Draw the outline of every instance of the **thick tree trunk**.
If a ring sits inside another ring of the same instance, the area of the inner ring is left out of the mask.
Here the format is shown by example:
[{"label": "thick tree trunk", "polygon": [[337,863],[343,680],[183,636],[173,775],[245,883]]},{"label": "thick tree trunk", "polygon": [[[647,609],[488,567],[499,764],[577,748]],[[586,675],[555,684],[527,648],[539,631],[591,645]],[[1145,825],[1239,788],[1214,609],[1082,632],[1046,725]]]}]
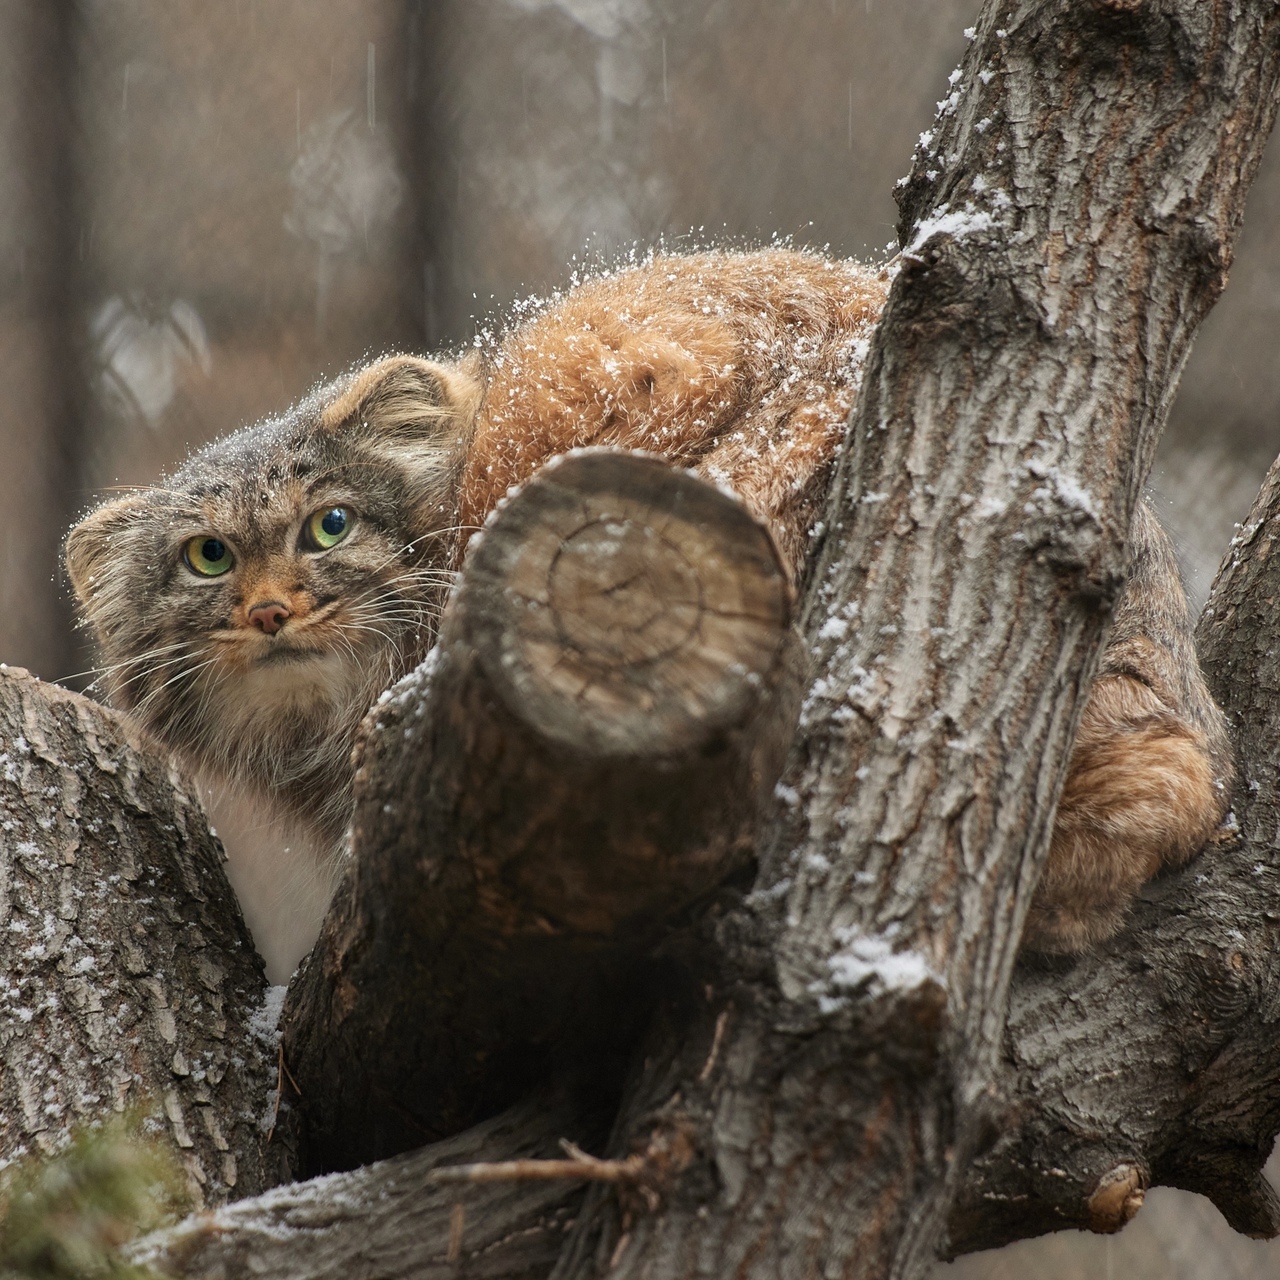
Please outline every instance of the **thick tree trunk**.
[{"label": "thick tree trunk", "polygon": [[58,1149],[71,1125],[99,1120],[129,1106],[155,1114],[154,1128],[178,1155],[198,1203],[211,1204],[260,1191],[289,1175],[286,1150],[266,1145],[276,1075],[272,1017],[263,1015],[267,984],[221,866],[223,855],[194,796],[164,755],[144,747],[119,717],[86,699],[33,679],[20,669],[0,667],[0,972],[0,1158]]},{"label": "thick tree trunk", "polygon": [[1262,1237],[1280,1234],[1280,1202],[1261,1172],[1280,1126],[1280,910],[1280,866],[1274,833],[1280,828],[1280,667],[1273,639],[1280,628],[1280,566],[1270,554],[1280,526],[1280,470],[1277,463],[1227,557],[1201,621],[1198,639],[1207,676],[1232,725],[1241,769],[1233,810],[1239,837],[1211,848],[1194,864],[1149,886],[1129,928],[1102,948],[1064,968],[1023,965],[1014,977],[991,1149],[973,1164],[950,1218],[948,1253],[954,1255],[1065,1227],[1115,1231],[1139,1209],[1146,1187],[1159,1183],[1201,1192],[1242,1232]]},{"label": "thick tree trunk", "polygon": [[456,1131],[516,1099],[553,1066],[616,1090],[616,1054],[633,1038],[647,983],[635,964],[669,920],[749,862],[756,814],[779,774],[799,700],[790,588],[768,535],[737,502],[701,480],[642,455],[579,453],[546,470],[503,508],[475,547],[444,621],[434,663],[403,682],[376,711],[360,751],[352,865],[312,956],[290,990],[285,1054],[300,1088],[306,1168],[347,1168]]},{"label": "thick tree trunk", "polygon": [[716,1009],[649,1047],[645,1072],[621,1116],[614,1151],[645,1147],[660,1122],[681,1127],[700,1156],[656,1215],[598,1197],[579,1220],[560,1275],[596,1274],[603,1255],[620,1275],[772,1274],[919,1275],[935,1255],[953,1198],[986,1126],[1017,940],[1047,841],[1076,717],[1122,575],[1128,521],[1195,328],[1220,291],[1248,185],[1276,110],[1280,12],[1266,4],[1004,2],[987,4],[958,79],[902,193],[903,264],[874,343],[825,524],[829,531],[803,615],[819,665],[783,794],[797,797],[764,844],[760,886],[732,930],[723,928],[718,1009],[732,1010],[715,1073],[703,1069]]}]

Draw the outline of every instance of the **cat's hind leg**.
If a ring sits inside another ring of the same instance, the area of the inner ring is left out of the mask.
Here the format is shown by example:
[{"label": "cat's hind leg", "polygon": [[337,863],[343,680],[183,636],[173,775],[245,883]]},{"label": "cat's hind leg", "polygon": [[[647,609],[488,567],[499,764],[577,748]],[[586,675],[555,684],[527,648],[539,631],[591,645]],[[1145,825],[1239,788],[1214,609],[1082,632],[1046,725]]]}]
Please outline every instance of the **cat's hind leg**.
[{"label": "cat's hind leg", "polygon": [[1047,863],[1028,917],[1023,943],[1034,950],[1075,953],[1116,933],[1137,890],[1163,867],[1181,865],[1201,848],[1219,824],[1224,804],[1204,733],[1164,705],[1150,688],[1128,675],[1102,676],[1094,685],[1084,712],[1059,807]]},{"label": "cat's hind leg", "polygon": [[1048,858],[1024,930],[1024,945],[1036,951],[1075,953],[1116,933],[1139,887],[1164,868],[1181,865],[1201,849],[1221,822],[1229,803],[1233,771],[1225,720],[1205,684],[1194,649],[1192,623],[1170,542],[1147,503],[1140,501],[1132,523],[1130,576],[1118,607],[1102,662],[1084,709],[1059,806]]}]

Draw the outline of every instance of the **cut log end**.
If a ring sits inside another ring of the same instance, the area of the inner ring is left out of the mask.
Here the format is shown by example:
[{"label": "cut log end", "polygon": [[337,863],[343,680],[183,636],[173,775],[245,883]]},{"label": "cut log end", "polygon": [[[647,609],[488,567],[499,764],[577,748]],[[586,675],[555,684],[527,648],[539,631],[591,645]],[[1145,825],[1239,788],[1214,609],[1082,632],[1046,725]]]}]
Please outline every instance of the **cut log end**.
[{"label": "cut log end", "polygon": [[459,727],[459,745],[445,754],[485,783],[459,778],[451,784],[472,794],[504,776],[501,795],[477,803],[478,822],[503,814],[503,841],[476,840],[474,864],[487,884],[504,886],[492,899],[509,932],[546,926],[602,936],[654,922],[715,886],[749,857],[760,800],[775,783],[792,732],[798,700],[799,645],[790,624],[791,587],[769,534],[734,497],[649,455],[598,449],[570,455],[544,469],[496,513],[468,562],[442,628],[440,648],[452,677],[438,693],[443,717]]},{"label": "cut log end", "polygon": [[463,633],[480,656],[490,682],[513,714],[555,743],[609,756],[659,757],[699,750],[747,717],[778,669],[790,620],[791,588],[768,533],[737,501],[696,478],[649,457],[602,450],[573,455],[540,474],[503,510],[474,553],[458,603]]},{"label": "cut log end", "polygon": [[615,1104],[620,1072],[662,979],[650,952],[690,910],[751,865],[760,811],[776,784],[799,715],[803,648],[790,622],[791,588],[769,535],[730,494],[646,455],[579,453],[540,473],[496,513],[469,557],[444,618],[431,671],[411,678],[367,722],[357,783],[350,872],[286,1010],[285,1058],[300,1063],[306,1168],[316,1171],[348,1167],[457,1130],[513,1102],[539,1081],[558,1073]]}]

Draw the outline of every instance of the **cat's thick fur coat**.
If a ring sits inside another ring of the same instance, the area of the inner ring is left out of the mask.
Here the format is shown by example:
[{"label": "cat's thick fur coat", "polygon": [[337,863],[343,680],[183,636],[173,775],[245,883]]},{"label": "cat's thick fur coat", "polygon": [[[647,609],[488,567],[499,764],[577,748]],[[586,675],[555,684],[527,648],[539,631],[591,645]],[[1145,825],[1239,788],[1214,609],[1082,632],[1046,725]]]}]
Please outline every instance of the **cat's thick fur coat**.
[{"label": "cat's thick fur coat", "polygon": [[[785,562],[798,577],[889,280],[885,272],[804,253],[773,251],[669,256],[582,284],[493,345],[450,365],[393,355],[318,390],[290,411],[206,447],[164,483],[102,506],[71,532],[66,549],[71,580],[109,666],[112,697],[218,787],[240,788],[291,820],[312,850],[337,848],[351,808],[350,750],[358,722],[379,692],[422,659],[469,536],[502,497],[556,454],[584,444],[645,448],[732,488],[772,530]],[[1161,867],[1184,861],[1204,843],[1223,815],[1230,763],[1223,724],[1195,665],[1186,605],[1166,538],[1145,506],[1134,523],[1134,572],[1082,721],[1046,870],[1028,925],[1028,941],[1041,949],[1073,951],[1115,931],[1137,888]],[[201,578],[184,559],[183,547],[203,535],[226,543],[235,565],[221,576]],[[306,542],[307,521],[336,506],[353,513],[351,533],[330,549]],[[281,924],[246,900],[246,913],[265,950]],[[254,621],[266,603],[284,620],[275,632]],[[319,917],[324,890],[309,896],[307,911]],[[302,948],[318,917],[285,950]]]}]

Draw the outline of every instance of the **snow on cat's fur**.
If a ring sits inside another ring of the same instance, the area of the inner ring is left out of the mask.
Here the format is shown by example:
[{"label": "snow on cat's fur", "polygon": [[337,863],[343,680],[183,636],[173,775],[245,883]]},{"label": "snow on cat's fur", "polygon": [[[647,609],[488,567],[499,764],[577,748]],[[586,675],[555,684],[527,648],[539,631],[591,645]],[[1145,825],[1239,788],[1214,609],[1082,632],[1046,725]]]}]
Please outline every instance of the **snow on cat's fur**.
[{"label": "snow on cat's fur", "polygon": [[[788,568],[798,578],[889,282],[888,272],[806,253],[769,251],[667,256],[583,283],[498,339],[452,364],[392,355],[322,387],[285,413],[208,445],[163,483],[109,503],[89,515],[67,538],[67,564],[82,610],[100,642],[112,699],[180,755],[204,780],[228,840],[232,879],[275,980],[286,975],[315,937],[351,810],[350,752],[357,726],[377,694],[423,659],[468,538],[503,496],[556,454],[585,445],[644,448],[733,489],[771,529]],[[1114,643],[1088,707],[1032,929],[1036,945],[1071,950],[1115,930],[1136,887],[1162,865],[1194,853],[1220,819],[1228,761],[1221,721],[1195,666],[1182,592],[1158,525],[1143,518],[1134,529],[1141,590],[1128,597],[1123,654]]]}]

